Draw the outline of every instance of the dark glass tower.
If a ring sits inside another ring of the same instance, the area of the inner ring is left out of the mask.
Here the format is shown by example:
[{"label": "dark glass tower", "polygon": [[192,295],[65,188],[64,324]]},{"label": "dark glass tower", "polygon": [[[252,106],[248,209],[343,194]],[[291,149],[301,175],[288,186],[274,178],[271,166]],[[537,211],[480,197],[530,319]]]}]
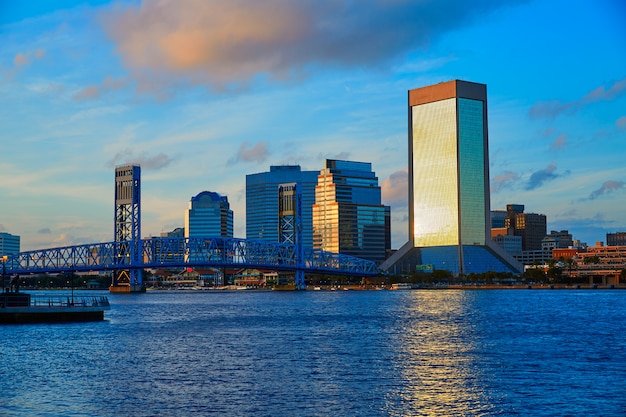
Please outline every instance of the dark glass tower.
[{"label": "dark glass tower", "polygon": [[300,165],[285,165],[283,166],[271,166],[269,172],[265,172],[246,175],[246,238],[251,240],[258,239],[274,242],[281,242],[281,228],[280,221],[281,217],[279,205],[279,188],[285,185],[299,183],[302,196],[302,243],[304,247],[312,248],[313,244],[312,235],[312,206],[315,201],[315,188],[319,171],[302,171]]},{"label": "dark glass tower", "polygon": [[189,207],[185,212],[185,237],[220,237],[233,238],[233,212],[230,208],[227,197],[214,192],[203,191],[190,200]]}]

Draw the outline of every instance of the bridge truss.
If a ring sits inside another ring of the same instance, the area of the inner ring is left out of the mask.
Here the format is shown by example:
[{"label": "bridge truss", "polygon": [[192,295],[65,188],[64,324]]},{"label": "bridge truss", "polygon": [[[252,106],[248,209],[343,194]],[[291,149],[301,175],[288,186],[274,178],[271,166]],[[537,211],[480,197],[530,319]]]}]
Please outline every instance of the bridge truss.
[{"label": "bridge truss", "polygon": [[129,255],[134,252],[136,243],[132,241],[97,243],[46,249],[24,252],[8,256],[5,265],[7,274],[26,275],[31,274],[96,271],[118,271],[122,270],[179,267],[248,268],[340,275],[361,276],[370,276],[378,274],[379,270],[375,263],[355,257],[310,249],[298,250],[297,245],[244,239],[211,237],[197,238],[162,238],[142,239],[138,241],[141,256],[137,259]]}]

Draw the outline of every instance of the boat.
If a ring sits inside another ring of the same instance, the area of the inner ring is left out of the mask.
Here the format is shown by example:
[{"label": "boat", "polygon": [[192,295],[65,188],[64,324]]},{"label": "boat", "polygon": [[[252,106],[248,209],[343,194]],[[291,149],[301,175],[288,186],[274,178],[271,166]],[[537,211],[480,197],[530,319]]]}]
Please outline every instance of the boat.
[{"label": "boat", "polygon": [[4,292],[0,293],[0,324],[43,323],[104,321],[104,311],[111,309],[107,296],[59,296],[49,295],[35,296],[17,291],[10,291],[6,287]]},{"label": "boat", "polygon": [[394,290],[408,290],[412,289],[412,285],[408,283],[396,283],[398,284],[393,284],[391,288],[389,289]]}]

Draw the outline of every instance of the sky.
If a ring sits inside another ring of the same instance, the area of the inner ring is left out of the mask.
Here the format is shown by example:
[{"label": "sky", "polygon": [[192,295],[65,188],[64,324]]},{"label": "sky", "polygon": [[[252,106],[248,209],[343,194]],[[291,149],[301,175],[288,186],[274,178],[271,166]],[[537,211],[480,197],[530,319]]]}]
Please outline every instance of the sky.
[{"label": "sky", "polygon": [[205,190],[226,195],[234,212],[235,237],[245,237],[245,174],[269,171],[270,165],[299,164],[303,170],[320,170],[326,158],[370,162],[382,188],[383,203],[392,207],[392,248],[398,248],[408,240],[407,139],[407,90],[456,79],[487,84],[488,102],[491,209],[505,209],[506,204],[524,204],[527,212],[547,215],[548,230],[569,230],[573,237],[591,245],[606,240],[606,233],[626,230],[626,3],[621,0],[462,1],[444,0],[405,1],[401,0],[256,0],[52,1],[22,2],[0,0],[0,231],[21,236],[21,251],[114,240],[114,168],[129,163],[141,165],[142,237],[155,236],[183,225],[190,198]]}]

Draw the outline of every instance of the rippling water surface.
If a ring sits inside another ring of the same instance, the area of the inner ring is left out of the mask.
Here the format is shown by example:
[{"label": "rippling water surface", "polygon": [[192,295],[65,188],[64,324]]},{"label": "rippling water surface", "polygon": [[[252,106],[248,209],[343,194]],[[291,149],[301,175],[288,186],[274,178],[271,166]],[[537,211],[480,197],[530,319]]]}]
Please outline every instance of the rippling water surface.
[{"label": "rippling water surface", "polygon": [[626,416],[626,292],[617,290],[519,290],[437,291],[182,292],[176,291],[109,296],[112,306],[104,322],[48,325],[10,325],[0,326],[0,416],[203,416],[208,415],[267,416]]}]

